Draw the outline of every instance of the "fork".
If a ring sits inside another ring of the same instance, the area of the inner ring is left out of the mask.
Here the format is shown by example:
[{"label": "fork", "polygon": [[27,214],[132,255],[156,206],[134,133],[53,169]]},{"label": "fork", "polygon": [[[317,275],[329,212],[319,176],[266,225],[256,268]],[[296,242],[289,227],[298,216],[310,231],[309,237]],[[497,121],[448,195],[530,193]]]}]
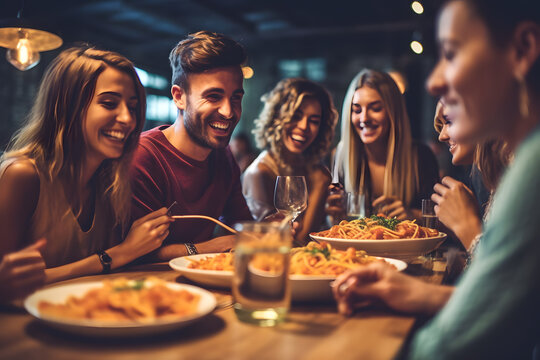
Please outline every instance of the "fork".
[{"label": "fork", "polygon": [[223,223],[218,220],[208,216],[200,215],[176,215],[174,216],[170,216],[174,219],[190,219],[197,218],[209,220],[224,228],[234,234],[238,233],[237,232],[236,230]]}]

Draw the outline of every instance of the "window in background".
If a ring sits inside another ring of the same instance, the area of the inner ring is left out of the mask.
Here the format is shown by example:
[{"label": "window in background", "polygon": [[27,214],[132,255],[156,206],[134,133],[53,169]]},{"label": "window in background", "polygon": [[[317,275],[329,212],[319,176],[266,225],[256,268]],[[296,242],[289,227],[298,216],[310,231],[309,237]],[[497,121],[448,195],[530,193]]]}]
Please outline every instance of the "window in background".
[{"label": "window in background", "polygon": [[172,123],[175,121],[177,114],[177,108],[170,97],[162,95],[152,94],[148,93],[157,91],[164,93],[169,87],[169,81],[164,77],[159,75],[153,74],[139,68],[135,68],[138,74],[142,84],[147,91],[147,104],[146,119],[152,121],[163,123]]},{"label": "window in background", "polygon": [[322,58],[311,58],[313,59],[295,60],[283,60],[279,61],[278,66],[281,78],[296,77],[302,77],[307,78],[314,81],[321,82],[326,79],[326,60]]},{"label": "window in background", "polygon": [[147,106],[146,117],[148,120],[152,120],[162,122],[172,123],[175,121],[177,114],[177,108],[173,101],[169,98],[165,96],[153,95],[147,95]]},{"label": "window in background", "polygon": [[150,73],[140,68],[136,68],[137,74],[138,74],[142,84],[146,88],[150,88],[158,90],[163,90],[167,89],[169,85],[169,81],[165,77],[158,75]]},{"label": "window in background", "polygon": [[306,74],[306,77],[314,81],[320,82],[325,80],[326,76],[326,63],[325,59],[319,58],[313,59],[308,59],[304,61],[305,70]]}]

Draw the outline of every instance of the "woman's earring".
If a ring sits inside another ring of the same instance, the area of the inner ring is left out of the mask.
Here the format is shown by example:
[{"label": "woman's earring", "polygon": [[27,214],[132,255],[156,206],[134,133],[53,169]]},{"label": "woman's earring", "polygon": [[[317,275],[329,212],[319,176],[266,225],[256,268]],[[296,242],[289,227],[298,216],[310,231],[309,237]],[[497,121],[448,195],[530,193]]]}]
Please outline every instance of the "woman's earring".
[{"label": "woman's earring", "polygon": [[523,77],[519,76],[518,75],[517,79],[519,90],[519,107],[520,115],[524,118],[528,118],[529,114],[529,99],[527,87],[526,83]]}]

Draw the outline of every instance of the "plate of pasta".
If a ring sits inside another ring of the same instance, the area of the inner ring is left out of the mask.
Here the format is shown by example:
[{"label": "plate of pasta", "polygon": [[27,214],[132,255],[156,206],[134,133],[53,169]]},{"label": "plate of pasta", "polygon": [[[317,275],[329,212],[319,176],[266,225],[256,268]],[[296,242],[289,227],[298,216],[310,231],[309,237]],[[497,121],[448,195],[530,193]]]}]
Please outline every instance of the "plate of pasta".
[{"label": "plate of pasta", "polygon": [[[290,253],[290,260],[289,277],[291,281],[291,296],[293,301],[325,301],[332,298],[330,284],[337,276],[350,269],[377,261],[383,261],[401,271],[407,267],[406,263],[400,260],[370,256],[364,251],[358,251],[352,248],[342,251],[333,248],[331,244],[325,242],[319,243],[311,242],[305,247],[293,248]],[[234,253],[221,253],[217,254],[203,254],[180,257],[170,261],[170,266],[183,274],[186,278],[203,285],[229,288],[232,282],[234,267]],[[264,272],[264,259],[256,258],[253,262],[260,270]]]},{"label": "plate of pasta", "polygon": [[435,229],[423,227],[410,220],[400,221],[394,218],[373,215],[373,216],[350,221],[345,220],[327,230],[309,234],[314,241],[326,241],[336,248],[341,250],[352,247],[358,250],[363,250],[374,256],[388,257],[406,260],[410,260],[433,251],[446,239],[447,235]]},{"label": "plate of pasta", "polygon": [[26,298],[24,305],[27,311],[36,318],[55,328],[77,334],[93,336],[129,336],[154,334],[181,328],[205,316],[213,311],[216,305],[216,300],[213,294],[195,286],[165,281],[157,278],[150,277],[142,280],[131,280],[124,278],[100,281],[61,285],[39,290]]}]

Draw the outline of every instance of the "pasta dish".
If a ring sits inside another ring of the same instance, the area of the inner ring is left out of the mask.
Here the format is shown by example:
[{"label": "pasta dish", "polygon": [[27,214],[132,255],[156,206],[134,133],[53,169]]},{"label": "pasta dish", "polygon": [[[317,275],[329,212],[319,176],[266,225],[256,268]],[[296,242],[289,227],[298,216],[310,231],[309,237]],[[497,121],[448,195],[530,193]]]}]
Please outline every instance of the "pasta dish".
[{"label": "pasta dish", "polygon": [[45,301],[39,301],[38,308],[41,314],[50,316],[74,319],[85,319],[116,322],[121,321],[150,322],[156,320],[175,318],[196,313],[200,296],[185,290],[176,290],[169,288],[164,280],[150,277],[144,280],[129,280],[125,278],[120,278],[112,280],[105,280],[102,287],[90,289],[81,297],[69,296],[64,303],[56,304]]},{"label": "pasta dish", "polygon": [[187,267],[192,269],[211,270],[221,270],[232,271],[234,270],[233,257],[233,253],[227,252],[229,253],[221,253],[215,256],[208,256],[204,258],[199,260],[195,260],[188,257],[186,258],[191,262]]},{"label": "pasta dish", "polygon": [[[352,247],[344,251],[335,249],[329,244],[325,242],[318,243],[314,242],[310,242],[307,246],[294,248],[290,252],[290,262],[289,273],[292,275],[331,275],[336,276],[350,269],[376,261],[385,261],[376,257],[368,256],[366,252],[362,250],[356,250]],[[200,260],[187,259],[192,262],[188,265],[188,268],[204,270],[223,270],[234,271],[234,253],[222,253],[215,256],[208,256]],[[281,263],[277,264],[274,257],[270,254],[255,254],[250,263],[252,266],[263,271],[276,272]]]},{"label": "pasta dish", "polygon": [[344,239],[408,239],[434,237],[439,235],[438,230],[424,227],[416,224],[415,220],[412,221],[408,220],[400,221],[395,218],[387,218],[383,216],[372,215],[370,218],[362,218],[350,221],[343,220],[337,225],[332,226],[329,230],[326,230],[311,234],[322,237]]},{"label": "pasta dish", "polygon": [[325,242],[316,243],[311,241],[306,247],[294,248],[291,251],[290,268],[290,274],[299,275],[332,275],[336,276],[341,274],[348,270],[374,262],[386,262],[382,259],[368,255],[364,250],[357,250],[351,247],[344,251],[335,249],[329,244]]}]

